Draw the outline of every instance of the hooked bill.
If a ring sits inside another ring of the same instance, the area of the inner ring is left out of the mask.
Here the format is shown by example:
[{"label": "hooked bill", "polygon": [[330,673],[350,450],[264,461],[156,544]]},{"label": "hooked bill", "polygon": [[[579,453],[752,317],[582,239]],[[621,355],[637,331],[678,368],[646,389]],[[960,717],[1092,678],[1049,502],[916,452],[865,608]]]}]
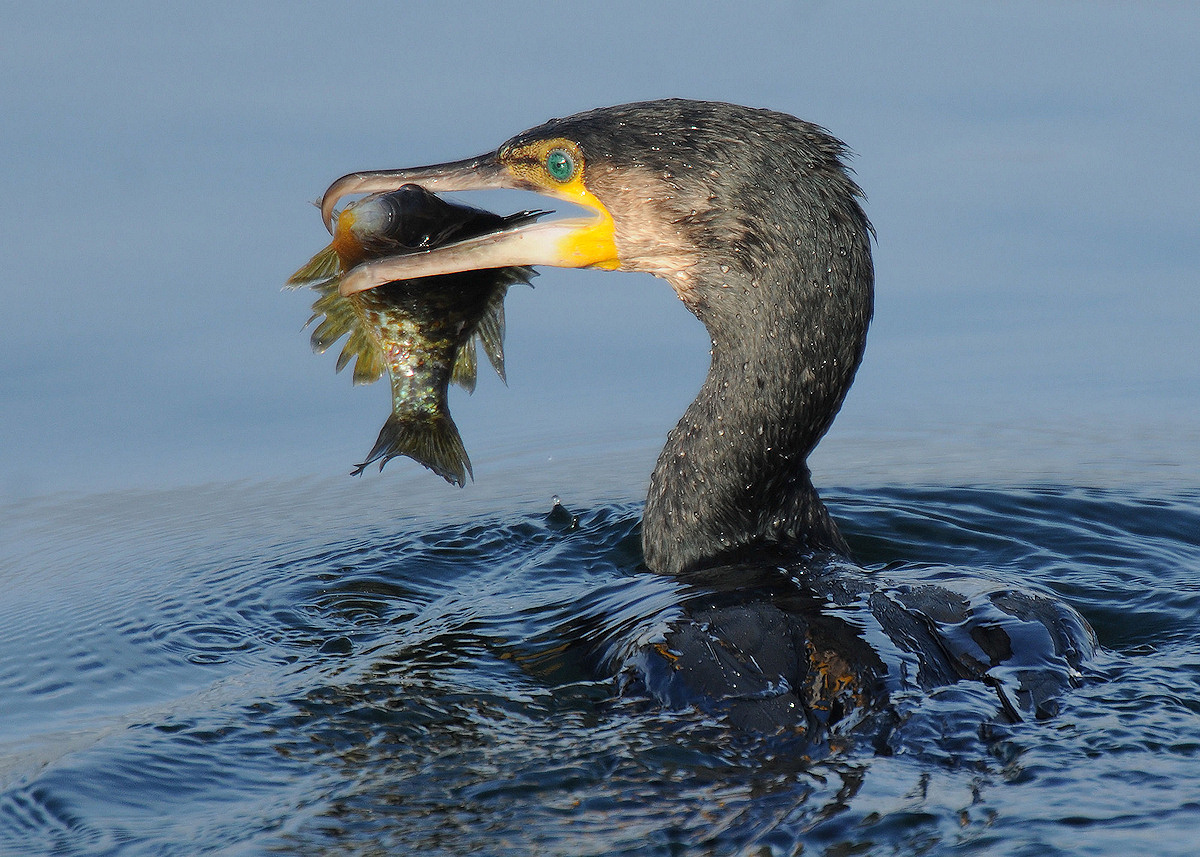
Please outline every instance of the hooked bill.
[{"label": "hooked bill", "polygon": [[463,442],[448,410],[447,391],[451,381],[473,392],[477,373],[476,338],[497,374],[504,379],[504,298],[510,285],[528,282],[535,272],[529,267],[496,268],[395,281],[345,297],[338,292],[342,276],[358,264],[385,257],[423,251],[530,222],[545,213],[527,211],[505,216],[448,202],[412,183],[390,193],[373,194],[347,206],[338,217],[332,243],[287,280],[287,287],[308,286],[319,293],[309,323],[323,317],[310,336],[314,351],[321,353],[343,336],[347,337],[335,369],[340,371],[354,359],[353,382],[369,384],[388,372],[392,390],[392,410],[367,458],[352,471],[356,475],[377,460],[381,469],[392,458],[405,454],[460,487],[473,472]]}]

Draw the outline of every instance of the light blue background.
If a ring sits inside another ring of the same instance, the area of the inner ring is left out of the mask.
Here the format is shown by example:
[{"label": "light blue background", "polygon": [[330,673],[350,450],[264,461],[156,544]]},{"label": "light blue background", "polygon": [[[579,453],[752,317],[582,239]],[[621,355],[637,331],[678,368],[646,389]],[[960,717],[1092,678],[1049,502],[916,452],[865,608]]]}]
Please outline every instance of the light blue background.
[{"label": "light blue background", "polygon": [[[577,5],[516,3],[7,4],[0,14],[0,307],[0,501],[44,494],[340,474],[363,457],[388,411],[384,387],[356,388],[307,348],[308,294],[280,293],[281,283],[327,239],[311,202],[342,172],[425,163],[476,154],[545,119],[604,104],[674,95],[783,109],[826,126],[850,145],[877,232],[877,310],[866,361],[842,415],[814,460],[819,482],[1059,480],[1084,484],[1196,483],[1200,428],[1200,6],[1178,3],[614,3]],[[636,496],[664,435],[697,389],[708,362],[705,333],[663,284],[645,276],[552,270],[509,297],[509,387],[484,377],[475,396],[451,400],[481,483],[515,462],[555,475],[555,462],[574,461],[569,482],[609,475]],[[384,474],[398,486],[434,478],[400,460]],[[501,207],[530,204],[520,197],[489,201]]]}]

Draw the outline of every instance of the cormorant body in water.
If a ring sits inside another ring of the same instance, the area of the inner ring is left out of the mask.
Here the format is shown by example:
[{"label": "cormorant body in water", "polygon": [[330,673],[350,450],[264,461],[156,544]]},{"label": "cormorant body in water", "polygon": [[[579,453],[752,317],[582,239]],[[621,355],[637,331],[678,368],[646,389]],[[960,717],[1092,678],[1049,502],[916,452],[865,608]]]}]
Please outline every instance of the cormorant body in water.
[{"label": "cormorant body in water", "polygon": [[[434,192],[508,188],[534,191],[581,205],[591,216],[533,223],[423,252],[365,263],[342,278],[343,294],[372,288],[392,280],[501,266],[546,265],[643,271],[666,280],[712,336],[711,364],[702,388],[668,438],[651,477],[641,530],[645,561],[652,571],[677,577],[688,593],[654,643],[611,643],[604,655],[614,667],[668,705],[716,703],[736,721],[755,729],[794,726],[819,739],[856,712],[882,710],[889,691],[905,685],[931,686],[973,676],[996,687],[1002,716],[1017,717],[1012,695],[1028,708],[1040,709],[1073,674],[1094,643],[1086,623],[1067,607],[1040,596],[999,589],[970,596],[936,586],[908,587],[883,581],[849,564],[846,544],[812,484],[806,460],[840,407],[863,355],[873,301],[872,229],[844,163],[845,146],[822,128],[785,114],[727,104],[673,99],[602,108],[545,123],[478,157],[426,167],[350,174],[333,183],[321,203],[327,226],[340,197],[417,183]],[[1026,670],[1007,694],[989,670],[1024,663],[1052,663],[1054,681]]]}]

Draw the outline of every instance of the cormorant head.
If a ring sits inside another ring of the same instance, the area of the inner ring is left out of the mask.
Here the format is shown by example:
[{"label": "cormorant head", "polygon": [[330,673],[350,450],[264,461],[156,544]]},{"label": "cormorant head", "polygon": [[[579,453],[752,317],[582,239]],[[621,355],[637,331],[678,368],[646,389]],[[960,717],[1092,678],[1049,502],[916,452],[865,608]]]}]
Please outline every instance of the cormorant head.
[{"label": "cormorant head", "polygon": [[390,258],[358,266],[342,279],[343,295],[369,289],[389,281],[473,269],[521,265],[544,265],[645,271],[666,279],[691,309],[707,321],[723,290],[771,280],[771,268],[819,247],[820,257],[808,261],[823,276],[837,254],[865,257],[869,277],[869,225],[858,204],[859,191],[842,166],[843,145],[816,126],[784,114],[727,104],[673,99],[603,108],[552,121],[515,136],[491,153],[463,161],[399,170],[357,173],[340,178],[327,191],[320,206],[328,226],[338,199],[348,194],[387,191],[412,182],[435,192],[506,188],[528,190],[572,202],[589,212],[590,216],[531,223],[423,252]]}]

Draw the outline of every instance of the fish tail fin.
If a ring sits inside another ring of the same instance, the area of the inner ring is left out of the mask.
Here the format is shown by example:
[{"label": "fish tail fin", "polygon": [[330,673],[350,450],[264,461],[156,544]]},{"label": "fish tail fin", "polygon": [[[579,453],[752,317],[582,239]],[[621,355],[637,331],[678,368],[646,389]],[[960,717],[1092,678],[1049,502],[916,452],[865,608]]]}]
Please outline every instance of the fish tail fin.
[{"label": "fish tail fin", "polygon": [[463,487],[468,476],[473,479],[473,471],[458,429],[449,415],[443,413],[427,418],[415,419],[409,416],[402,419],[394,414],[388,418],[366,460],[354,468],[351,475],[361,475],[367,466],[378,460],[380,470],[392,458],[402,455],[409,457],[433,471],[452,484]]}]

